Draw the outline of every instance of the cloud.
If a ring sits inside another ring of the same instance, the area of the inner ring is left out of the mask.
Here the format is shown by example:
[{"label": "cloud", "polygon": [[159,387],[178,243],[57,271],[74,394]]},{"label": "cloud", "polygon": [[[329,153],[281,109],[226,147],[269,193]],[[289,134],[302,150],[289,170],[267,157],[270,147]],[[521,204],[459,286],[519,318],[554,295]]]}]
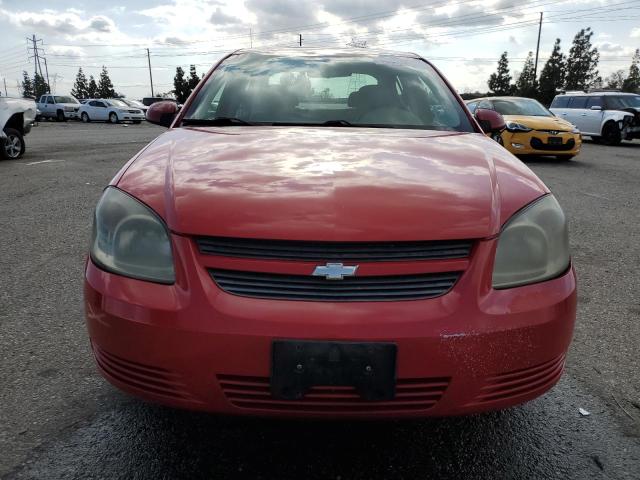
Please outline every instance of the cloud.
[{"label": "cloud", "polygon": [[22,11],[14,12],[0,8],[0,18],[5,18],[11,23],[16,26],[33,30],[37,30],[40,35],[50,34],[55,35],[65,35],[69,36],[92,32],[100,32],[105,33],[115,31],[115,23],[109,18],[102,15],[93,16],[89,18],[83,18],[77,9],[71,9],[63,11],[58,11],[47,9],[38,12]]},{"label": "cloud", "polygon": [[239,18],[224,13],[220,8],[216,8],[212,14],[210,18],[210,22],[215,25],[225,26],[228,25],[234,25],[243,22]]},{"label": "cloud", "polygon": [[640,27],[633,28],[630,34],[630,38],[640,38]]}]

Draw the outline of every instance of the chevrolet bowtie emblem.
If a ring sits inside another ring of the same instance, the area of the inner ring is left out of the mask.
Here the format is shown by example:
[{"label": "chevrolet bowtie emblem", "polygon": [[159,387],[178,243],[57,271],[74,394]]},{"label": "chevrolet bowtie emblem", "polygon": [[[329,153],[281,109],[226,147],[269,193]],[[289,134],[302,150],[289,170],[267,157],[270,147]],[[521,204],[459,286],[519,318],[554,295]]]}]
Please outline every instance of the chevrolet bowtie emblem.
[{"label": "chevrolet bowtie emblem", "polygon": [[346,266],[341,263],[328,263],[325,265],[317,266],[314,270],[312,276],[322,276],[329,280],[341,280],[347,276],[351,276],[355,275],[358,266]]}]

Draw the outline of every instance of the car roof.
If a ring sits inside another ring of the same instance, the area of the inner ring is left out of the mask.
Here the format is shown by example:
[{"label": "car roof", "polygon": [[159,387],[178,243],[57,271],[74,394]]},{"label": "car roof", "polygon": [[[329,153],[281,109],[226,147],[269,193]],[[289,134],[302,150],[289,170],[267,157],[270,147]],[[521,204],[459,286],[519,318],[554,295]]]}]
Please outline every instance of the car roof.
[{"label": "car roof", "polygon": [[475,102],[485,100],[536,100],[528,97],[506,96],[493,96],[491,97],[482,97],[473,99],[465,100],[465,103]]},{"label": "car roof", "polygon": [[566,92],[555,96],[637,96],[638,94],[626,92],[609,91],[595,92],[586,92],[576,91],[574,92]]},{"label": "car roof", "polygon": [[421,59],[422,57],[416,53],[400,51],[366,48],[323,48],[301,47],[271,48],[263,47],[247,49],[238,49],[231,54],[246,53],[256,53],[272,55],[291,56],[321,56],[325,55],[336,56],[360,56],[364,57],[387,56],[405,57],[412,58]]}]

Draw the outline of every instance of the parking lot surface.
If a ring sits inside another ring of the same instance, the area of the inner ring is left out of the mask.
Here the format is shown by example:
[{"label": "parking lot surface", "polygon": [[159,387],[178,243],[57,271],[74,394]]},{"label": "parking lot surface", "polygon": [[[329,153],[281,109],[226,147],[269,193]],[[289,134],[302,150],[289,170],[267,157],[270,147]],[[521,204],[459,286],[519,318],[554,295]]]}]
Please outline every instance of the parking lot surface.
[{"label": "parking lot surface", "polygon": [[569,478],[640,479],[640,298],[640,141],[612,148],[586,142],[579,157],[569,163],[537,158],[526,162],[553,191],[569,216],[573,256],[579,280],[579,310],[574,340],[563,379],[552,391],[531,403],[505,411],[469,417],[395,422],[315,422],[230,418],[174,410],[146,404],[119,393],[98,375],[91,355],[82,313],[82,277],[91,226],[91,212],[104,186],[131,156],[163,130],[151,126],[68,123],[43,123],[26,137],[27,153],[21,160],[0,162],[0,445],[0,477],[5,478],[245,478],[312,479],[396,478],[509,479]]}]

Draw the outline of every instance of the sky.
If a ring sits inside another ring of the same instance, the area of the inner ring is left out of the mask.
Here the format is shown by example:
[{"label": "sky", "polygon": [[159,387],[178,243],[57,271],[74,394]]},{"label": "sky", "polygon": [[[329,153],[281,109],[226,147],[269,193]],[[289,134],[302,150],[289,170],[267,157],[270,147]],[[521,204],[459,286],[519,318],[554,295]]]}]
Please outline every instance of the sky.
[{"label": "sky", "polygon": [[19,95],[17,85],[23,71],[34,72],[33,45],[26,37],[37,36],[40,56],[46,59],[51,87],[55,94],[69,94],[79,67],[97,79],[102,66],[106,66],[117,91],[133,99],[151,95],[147,47],[149,51],[155,94],[171,91],[177,65],[186,69],[193,63],[200,74],[209,70],[221,56],[238,48],[298,46],[300,33],[304,47],[372,48],[415,52],[432,61],[445,75],[459,92],[487,90],[486,79],[496,68],[497,61],[503,50],[508,52],[512,74],[517,77],[528,52],[536,49],[539,15],[543,12],[539,72],[550,52],[556,38],[561,38],[564,53],[568,53],[574,35],[582,28],[591,27],[594,32],[593,42],[601,54],[599,70],[603,78],[618,69],[628,70],[633,52],[640,47],[640,0],[534,0],[530,1],[502,0],[469,1],[415,0],[128,0],[0,0],[0,90],[4,96],[4,79],[9,95]]}]

